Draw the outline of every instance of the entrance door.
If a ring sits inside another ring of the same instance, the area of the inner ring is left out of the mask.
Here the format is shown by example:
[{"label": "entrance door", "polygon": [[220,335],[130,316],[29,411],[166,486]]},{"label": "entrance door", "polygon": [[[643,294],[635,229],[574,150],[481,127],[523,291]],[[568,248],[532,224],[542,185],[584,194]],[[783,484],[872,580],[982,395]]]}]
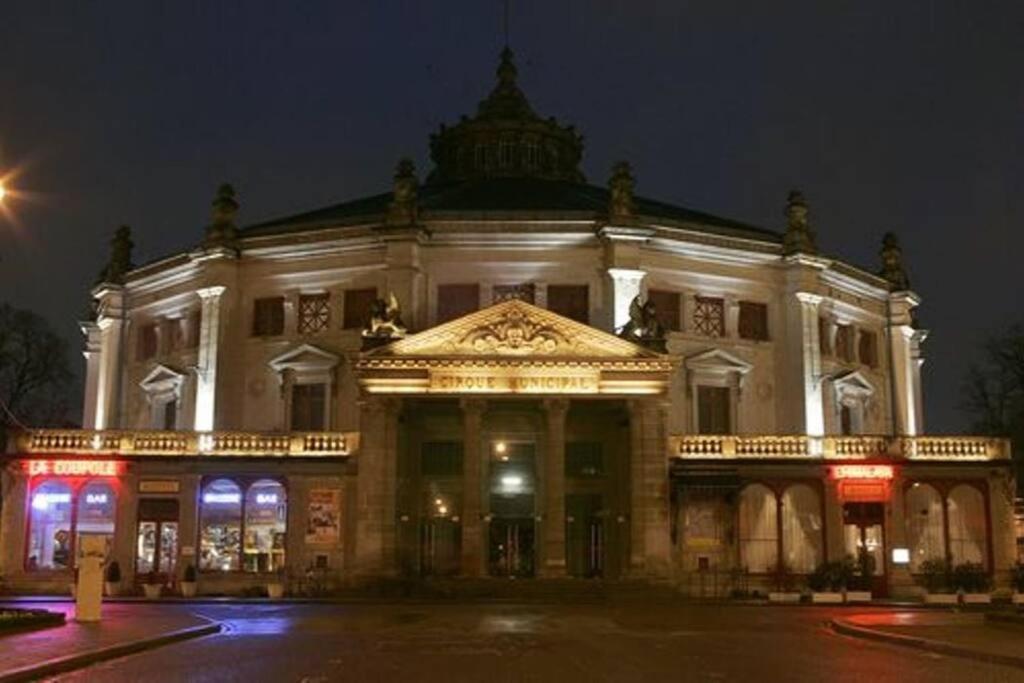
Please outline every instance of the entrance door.
[{"label": "entrance door", "polygon": [[136,579],[140,580],[151,575],[155,575],[157,582],[167,585],[172,584],[175,573],[178,550],[178,501],[173,499],[141,499],[139,505],[139,515],[137,531],[136,570]]},{"label": "entrance door", "polygon": [[601,494],[586,494],[566,496],[566,548],[568,572],[571,576],[586,578],[596,578],[604,575],[604,547],[605,535],[604,521],[601,514],[602,498]]},{"label": "entrance door", "polygon": [[493,576],[522,577],[532,577],[534,573],[535,539],[534,520],[530,518],[509,519],[505,518],[494,518],[490,525],[489,556],[489,573]]},{"label": "entrance door", "polygon": [[855,558],[857,565],[862,571],[867,570],[869,577],[864,577],[875,596],[883,597],[887,596],[887,586],[885,560],[884,525],[884,503],[846,503],[843,510],[844,518],[844,538],[846,552]]},{"label": "entrance door", "polygon": [[420,567],[422,575],[446,576],[458,573],[459,567],[461,532],[460,525],[447,518],[434,518],[424,520],[421,526],[420,545]]}]

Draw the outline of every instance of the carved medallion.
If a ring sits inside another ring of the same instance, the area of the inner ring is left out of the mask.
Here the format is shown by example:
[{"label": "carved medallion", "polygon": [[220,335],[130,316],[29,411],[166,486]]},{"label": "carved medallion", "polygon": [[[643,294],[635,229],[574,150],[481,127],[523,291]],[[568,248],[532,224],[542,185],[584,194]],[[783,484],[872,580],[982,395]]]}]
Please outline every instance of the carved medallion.
[{"label": "carved medallion", "polygon": [[474,329],[452,343],[451,351],[467,351],[479,354],[512,355],[546,355],[572,351],[575,344],[552,326],[530,320],[523,309],[509,308],[504,315],[497,319]]}]

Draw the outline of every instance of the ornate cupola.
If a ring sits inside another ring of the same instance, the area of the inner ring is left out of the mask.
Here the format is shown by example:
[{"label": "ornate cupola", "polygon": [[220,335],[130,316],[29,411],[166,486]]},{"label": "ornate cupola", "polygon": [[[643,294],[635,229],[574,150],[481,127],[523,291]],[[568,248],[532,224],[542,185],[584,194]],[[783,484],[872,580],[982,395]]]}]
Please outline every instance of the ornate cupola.
[{"label": "ornate cupola", "polygon": [[535,178],[583,182],[583,176],[579,169],[582,152],[582,138],[571,125],[562,126],[553,118],[543,119],[535,113],[517,83],[517,71],[511,50],[506,47],[502,52],[497,72],[498,82],[489,95],[479,103],[477,114],[474,118],[463,117],[454,127],[443,126],[431,138],[431,157],[435,166],[427,183],[455,182],[485,178]]}]

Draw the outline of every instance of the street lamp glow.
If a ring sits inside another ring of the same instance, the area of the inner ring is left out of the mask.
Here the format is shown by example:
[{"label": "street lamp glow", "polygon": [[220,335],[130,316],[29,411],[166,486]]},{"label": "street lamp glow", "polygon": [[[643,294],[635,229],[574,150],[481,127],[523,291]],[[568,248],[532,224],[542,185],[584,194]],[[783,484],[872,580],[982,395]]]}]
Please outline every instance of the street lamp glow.
[{"label": "street lamp glow", "polygon": [[6,190],[2,181],[0,181],[0,201],[4,201],[3,200],[6,194]]}]

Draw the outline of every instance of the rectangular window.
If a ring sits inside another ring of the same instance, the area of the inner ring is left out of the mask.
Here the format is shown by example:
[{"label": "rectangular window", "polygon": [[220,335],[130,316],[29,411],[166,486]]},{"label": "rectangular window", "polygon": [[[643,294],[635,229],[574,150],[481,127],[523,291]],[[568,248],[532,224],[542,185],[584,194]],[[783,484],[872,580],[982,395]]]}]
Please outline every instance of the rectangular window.
[{"label": "rectangular window", "polygon": [[836,326],[835,343],[835,355],[840,359],[848,362],[853,360],[853,326],[841,324]]},{"label": "rectangular window", "polygon": [[449,321],[478,310],[480,302],[479,293],[479,284],[447,284],[438,286],[437,317],[437,324]]},{"label": "rectangular window", "polygon": [[738,330],[740,338],[752,340],[765,341],[769,339],[768,328],[768,309],[766,304],[746,301],[740,301],[739,306],[739,313]]},{"label": "rectangular window", "polygon": [[820,315],[818,317],[819,345],[819,351],[822,356],[828,356],[832,353],[832,348],[830,336],[830,323],[824,316]]},{"label": "rectangular window", "polygon": [[164,328],[167,340],[167,349],[170,351],[176,351],[180,350],[184,347],[186,338],[185,320],[181,318],[172,318],[164,321]]},{"label": "rectangular window", "polygon": [[535,303],[535,287],[533,283],[526,283],[515,285],[494,285],[492,289],[492,303],[498,303],[510,300],[518,300],[533,304]]},{"label": "rectangular window", "polygon": [[347,289],[344,293],[343,329],[362,329],[368,327],[372,312],[373,305],[377,298],[377,292],[375,288],[366,288],[364,289]]},{"label": "rectangular window", "polygon": [[604,476],[604,468],[602,444],[598,442],[568,442],[566,446],[565,461],[565,473],[566,477],[583,478],[596,478]]},{"label": "rectangular window", "polygon": [[158,324],[154,322],[145,324],[139,328],[137,355],[138,360],[145,360],[150,359],[156,356],[158,352],[159,338]]},{"label": "rectangular window", "polygon": [[292,387],[291,426],[291,431],[321,431],[325,429],[326,384],[297,384]]},{"label": "rectangular window", "polygon": [[547,304],[548,310],[571,319],[589,325],[589,290],[588,285],[548,285],[547,290]]},{"label": "rectangular window", "polygon": [[462,475],[463,451],[463,444],[459,442],[424,442],[421,448],[421,475],[426,476],[443,477],[447,476],[456,477]]},{"label": "rectangular window", "polygon": [[310,334],[320,332],[327,329],[329,324],[329,294],[323,293],[321,294],[308,294],[300,295],[299,300],[298,330],[299,334]]},{"label": "rectangular window", "polygon": [[695,300],[694,321],[694,330],[699,334],[711,337],[725,337],[725,330],[724,299],[718,298],[696,296]]},{"label": "rectangular window", "polygon": [[279,297],[258,298],[254,301],[253,316],[253,336],[274,336],[283,334],[284,328],[284,297]]},{"label": "rectangular window", "polygon": [[177,429],[177,410],[178,404],[177,400],[171,400],[164,403],[161,410],[161,428],[164,430],[173,430]]},{"label": "rectangular window", "polygon": [[657,319],[667,331],[681,331],[680,298],[680,293],[675,291],[649,289],[647,295],[647,300],[654,304]]},{"label": "rectangular window", "polygon": [[874,332],[860,330],[858,346],[858,355],[861,363],[873,368],[877,366],[878,361],[877,352],[877,338]]},{"label": "rectangular window", "polygon": [[698,386],[698,434],[732,434],[731,415],[731,399],[729,387],[703,386]]}]

